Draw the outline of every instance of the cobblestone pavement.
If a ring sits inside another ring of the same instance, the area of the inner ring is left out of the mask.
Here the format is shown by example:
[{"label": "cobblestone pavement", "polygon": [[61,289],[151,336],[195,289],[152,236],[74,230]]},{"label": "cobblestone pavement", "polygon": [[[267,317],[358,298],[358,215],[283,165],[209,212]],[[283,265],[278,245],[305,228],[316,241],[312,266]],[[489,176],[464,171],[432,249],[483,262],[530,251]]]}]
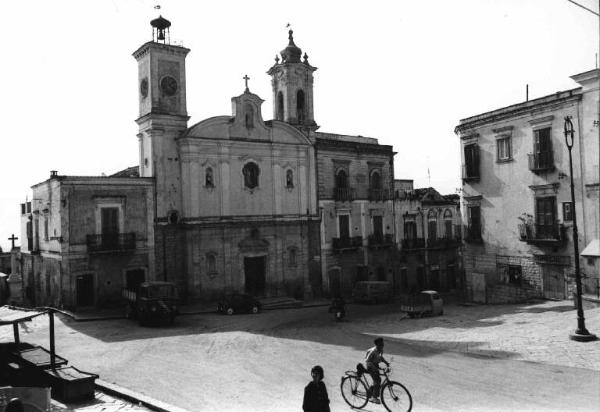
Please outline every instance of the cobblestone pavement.
[{"label": "cobblestone pavement", "polygon": [[102,392],[96,391],[95,395],[95,399],[90,401],[79,404],[67,405],[62,404],[53,400],[51,412],[65,412],[69,411],[78,412],[118,412],[141,411],[149,411],[151,410],[141,406],[135,405],[129,402],[113,397]]},{"label": "cobblestone pavement", "polygon": [[[392,313],[355,325],[364,333],[371,333],[385,336],[409,343],[447,350],[504,358],[591,369],[600,371],[600,339],[593,342],[577,342],[569,339],[569,335],[577,325],[577,316],[572,301],[543,301],[527,304],[493,305],[475,305],[471,306],[447,305],[443,316],[415,319],[410,319],[400,313]],[[600,307],[584,310],[586,326],[590,332],[600,336]]]}]

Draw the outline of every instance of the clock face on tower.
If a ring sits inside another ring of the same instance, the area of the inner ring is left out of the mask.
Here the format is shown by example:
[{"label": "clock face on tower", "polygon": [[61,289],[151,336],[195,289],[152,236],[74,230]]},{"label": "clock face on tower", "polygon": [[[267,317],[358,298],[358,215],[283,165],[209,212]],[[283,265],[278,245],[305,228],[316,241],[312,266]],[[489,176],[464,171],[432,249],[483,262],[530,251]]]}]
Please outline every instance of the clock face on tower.
[{"label": "clock face on tower", "polygon": [[147,78],[143,78],[140,83],[140,93],[144,99],[145,98],[146,98],[148,94],[148,80]]},{"label": "clock face on tower", "polygon": [[163,93],[167,96],[173,96],[177,91],[177,86],[178,88],[177,82],[174,78],[169,76],[166,76],[161,80],[160,85],[161,89]]}]

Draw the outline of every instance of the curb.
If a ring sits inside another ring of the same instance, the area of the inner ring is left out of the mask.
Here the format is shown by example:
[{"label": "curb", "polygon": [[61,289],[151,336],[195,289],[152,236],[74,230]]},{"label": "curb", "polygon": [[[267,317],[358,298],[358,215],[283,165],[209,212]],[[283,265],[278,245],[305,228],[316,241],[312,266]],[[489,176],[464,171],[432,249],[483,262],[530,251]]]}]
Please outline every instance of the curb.
[{"label": "curb", "polygon": [[161,412],[188,412],[187,410],[177,407],[130,390],[119,386],[113,383],[106,382],[99,379],[97,379],[95,385],[97,389],[107,394],[127,401],[137,405],[143,406],[154,411]]}]

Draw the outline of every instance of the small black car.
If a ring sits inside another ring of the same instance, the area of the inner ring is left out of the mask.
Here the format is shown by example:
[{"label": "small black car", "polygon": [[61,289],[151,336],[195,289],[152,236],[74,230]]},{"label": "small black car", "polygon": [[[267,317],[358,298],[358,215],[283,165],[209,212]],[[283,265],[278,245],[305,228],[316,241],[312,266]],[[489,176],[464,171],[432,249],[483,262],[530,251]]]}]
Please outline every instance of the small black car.
[{"label": "small black car", "polygon": [[261,305],[259,301],[250,295],[237,293],[224,296],[218,303],[218,311],[230,315],[243,312],[257,314],[261,309]]}]

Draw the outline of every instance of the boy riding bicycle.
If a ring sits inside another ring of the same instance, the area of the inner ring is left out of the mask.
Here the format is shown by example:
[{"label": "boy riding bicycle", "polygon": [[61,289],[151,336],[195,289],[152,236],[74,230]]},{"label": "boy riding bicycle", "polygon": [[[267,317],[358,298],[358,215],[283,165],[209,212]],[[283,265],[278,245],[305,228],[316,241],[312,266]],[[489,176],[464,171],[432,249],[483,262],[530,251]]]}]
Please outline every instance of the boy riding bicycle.
[{"label": "boy riding bicycle", "polygon": [[384,343],[383,338],[379,337],[374,340],[375,346],[367,350],[365,364],[366,362],[366,368],[373,380],[373,385],[370,390],[371,394],[371,401],[375,403],[380,403],[378,398],[380,389],[381,379],[379,372],[379,363],[384,362],[389,368],[389,363],[383,357],[383,351]]}]

